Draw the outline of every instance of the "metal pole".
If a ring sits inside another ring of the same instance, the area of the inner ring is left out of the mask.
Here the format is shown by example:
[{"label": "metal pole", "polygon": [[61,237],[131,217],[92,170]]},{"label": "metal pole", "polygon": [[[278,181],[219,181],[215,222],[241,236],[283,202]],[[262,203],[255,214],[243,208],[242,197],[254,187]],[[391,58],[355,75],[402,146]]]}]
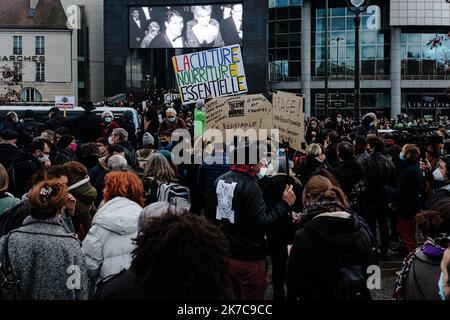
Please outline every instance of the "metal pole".
[{"label": "metal pole", "polygon": [[326,118],[328,115],[329,94],[328,89],[328,74],[329,76],[328,67],[329,61],[328,63],[329,43],[328,37],[329,29],[329,0],[325,0],[326,19],[325,36],[325,108],[324,113]]},{"label": "metal pole", "polygon": [[336,67],[336,80],[338,80],[338,74],[339,58],[339,43],[340,39],[339,37],[336,39],[337,43],[337,54],[336,61],[337,59],[336,64],[337,62]]},{"label": "metal pole", "polygon": [[354,97],[355,110],[354,115],[354,126],[358,126],[360,121],[361,116],[360,103],[360,25],[361,19],[359,13],[356,13],[355,20],[355,67],[354,84],[355,88]]}]

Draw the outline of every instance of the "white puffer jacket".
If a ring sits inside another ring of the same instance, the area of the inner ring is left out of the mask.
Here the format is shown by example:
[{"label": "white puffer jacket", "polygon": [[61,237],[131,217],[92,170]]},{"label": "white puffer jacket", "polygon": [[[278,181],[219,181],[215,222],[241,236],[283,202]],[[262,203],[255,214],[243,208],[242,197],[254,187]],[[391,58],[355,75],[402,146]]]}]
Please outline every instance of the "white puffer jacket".
[{"label": "white puffer jacket", "polygon": [[131,253],[135,247],[131,240],[137,236],[138,218],[142,210],[138,204],[126,198],[116,197],[105,204],[100,208],[94,217],[92,222],[92,226],[82,244],[82,247],[85,254],[88,273],[89,278],[93,278],[97,277],[97,281],[101,281],[105,277],[119,273],[124,268],[129,269],[132,258]]}]

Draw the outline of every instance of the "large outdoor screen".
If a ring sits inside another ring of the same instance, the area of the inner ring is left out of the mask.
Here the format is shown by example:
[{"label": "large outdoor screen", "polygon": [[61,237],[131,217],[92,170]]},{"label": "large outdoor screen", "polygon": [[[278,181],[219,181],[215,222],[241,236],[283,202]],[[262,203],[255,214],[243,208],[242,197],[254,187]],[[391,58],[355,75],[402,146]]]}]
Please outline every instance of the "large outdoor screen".
[{"label": "large outdoor screen", "polygon": [[234,3],[233,4],[182,6],[177,6],[165,7],[161,6],[129,7],[129,37],[130,48],[206,48],[219,47],[238,44],[242,46],[243,30],[243,5]]}]

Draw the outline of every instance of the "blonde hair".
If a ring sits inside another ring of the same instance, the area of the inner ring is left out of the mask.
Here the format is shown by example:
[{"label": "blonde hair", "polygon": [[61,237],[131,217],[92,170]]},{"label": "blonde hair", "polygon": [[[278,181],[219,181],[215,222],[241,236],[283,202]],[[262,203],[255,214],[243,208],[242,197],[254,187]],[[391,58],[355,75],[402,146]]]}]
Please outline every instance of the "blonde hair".
[{"label": "blonde hair", "polygon": [[205,5],[201,6],[192,6],[192,13],[193,13],[195,18],[197,18],[199,16],[199,12],[202,11],[204,11],[208,14],[206,15],[211,15],[212,11],[212,6],[210,5]]},{"label": "blonde hair", "polygon": [[0,164],[0,192],[4,192],[8,190],[9,184],[9,177],[6,170],[2,164]]},{"label": "blonde hair", "polygon": [[147,163],[145,172],[144,173],[144,178],[150,176],[154,177],[157,182],[164,182],[173,181],[176,179],[176,175],[169,162],[161,153],[153,153],[150,157]]},{"label": "blonde hair", "polygon": [[315,175],[310,178],[307,182],[304,189],[303,194],[303,203],[306,199],[311,200],[315,200],[321,195],[323,199],[331,201],[337,201],[341,204],[346,208],[348,208],[348,202],[344,193],[342,189],[332,184],[330,180],[326,177],[321,175]]},{"label": "blonde hair", "polygon": [[319,144],[313,143],[309,145],[308,145],[306,149],[306,152],[307,156],[316,157],[322,154],[322,149]]}]

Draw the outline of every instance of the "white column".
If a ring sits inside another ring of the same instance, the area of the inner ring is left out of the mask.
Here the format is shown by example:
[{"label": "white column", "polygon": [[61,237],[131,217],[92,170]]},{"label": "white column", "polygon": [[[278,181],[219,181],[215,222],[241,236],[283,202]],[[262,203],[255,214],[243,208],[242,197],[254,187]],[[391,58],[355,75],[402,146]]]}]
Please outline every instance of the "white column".
[{"label": "white column", "polygon": [[401,113],[401,27],[391,27],[391,64],[390,68],[391,78],[391,118],[397,119],[397,115]]},{"label": "white column", "polygon": [[301,42],[301,79],[302,93],[305,97],[304,101],[305,105],[305,117],[311,117],[311,0],[304,0],[302,10],[302,19]]}]

